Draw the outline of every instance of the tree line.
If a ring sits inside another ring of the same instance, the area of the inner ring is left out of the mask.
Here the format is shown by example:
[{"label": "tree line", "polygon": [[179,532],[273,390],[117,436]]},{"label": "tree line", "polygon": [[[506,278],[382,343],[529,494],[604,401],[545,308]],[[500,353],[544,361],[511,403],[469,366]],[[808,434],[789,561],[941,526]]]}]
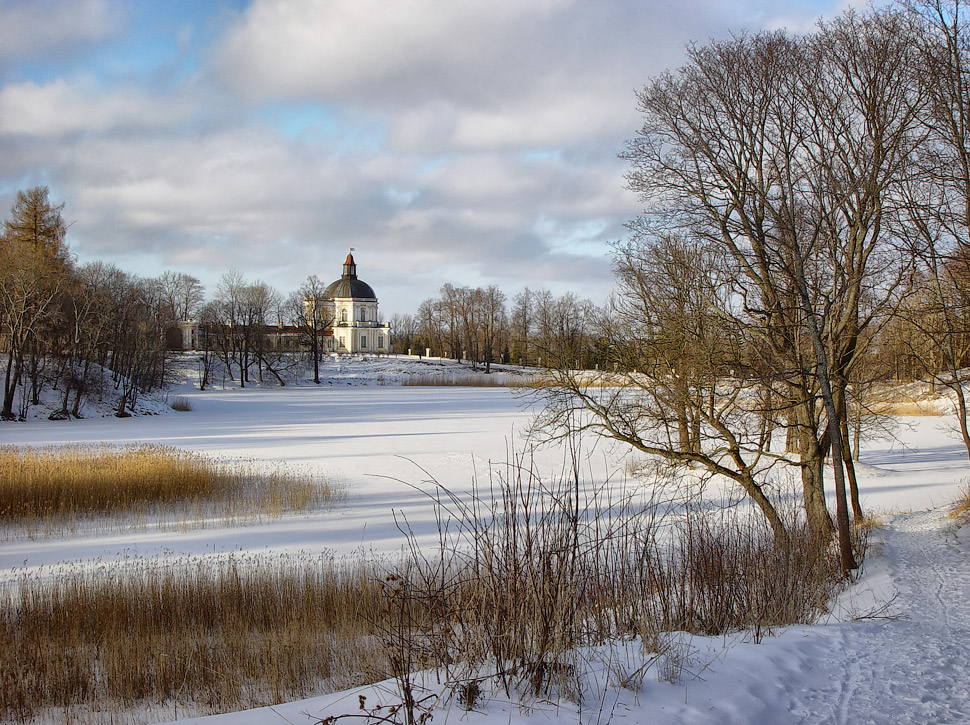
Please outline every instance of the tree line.
[{"label": "tree line", "polygon": [[396,315],[391,319],[395,352],[421,354],[429,351],[434,355],[484,364],[487,373],[493,362],[546,367],[568,364],[577,368],[592,368],[604,359],[600,326],[603,310],[592,302],[570,293],[557,297],[548,290],[526,288],[514,296],[510,307],[505,293],[493,285],[483,288],[458,287],[446,282],[437,295],[422,302],[415,314]]}]

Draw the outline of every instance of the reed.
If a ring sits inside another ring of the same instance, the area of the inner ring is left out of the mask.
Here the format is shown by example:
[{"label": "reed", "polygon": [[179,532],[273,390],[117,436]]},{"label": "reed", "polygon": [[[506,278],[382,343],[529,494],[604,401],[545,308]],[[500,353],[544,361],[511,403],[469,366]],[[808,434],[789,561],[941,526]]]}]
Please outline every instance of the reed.
[{"label": "reed", "polygon": [[98,722],[97,712],[112,713],[112,721],[125,721],[121,714],[151,705],[202,713],[261,706],[382,679],[388,675],[373,635],[380,603],[379,576],[359,561],[349,565],[329,559],[252,557],[217,561],[191,557],[174,562],[137,561],[114,567],[81,567],[52,576],[26,576],[7,588],[0,613],[0,716],[6,721],[27,722],[56,708],[73,710],[72,721]]},{"label": "reed", "polygon": [[483,373],[465,372],[461,373],[440,373],[413,375],[402,379],[401,385],[409,387],[469,387],[492,388],[529,388],[536,387],[542,382],[542,377],[538,375],[509,375],[501,373],[494,373],[487,375]]},{"label": "reed", "polygon": [[182,396],[178,396],[170,403],[170,407],[177,412],[189,412],[193,410],[192,402],[187,398]]},{"label": "reed", "polygon": [[49,535],[107,521],[131,526],[150,521],[201,522],[214,517],[222,520],[262,516],[277,516],[287,511],[311,511],[339,498],[340,492],[312,475],[291,471],[280,465],[267,469],[250,462],[215,459],[171,447],[144,445],[117,448],[104,445],[90,447],[74,446],[54,448],[0,448],[0,521],[7,535]]}]

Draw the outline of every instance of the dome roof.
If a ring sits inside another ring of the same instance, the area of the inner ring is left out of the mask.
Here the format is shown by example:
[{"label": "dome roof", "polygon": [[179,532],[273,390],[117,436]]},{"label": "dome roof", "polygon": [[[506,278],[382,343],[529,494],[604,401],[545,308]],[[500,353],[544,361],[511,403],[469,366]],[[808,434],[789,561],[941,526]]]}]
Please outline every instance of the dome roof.
[{"label": "dome roof", "polygon": [[376,296],[371,286],[365,282],[357,278],[356,271],[356,265],[352,253],[349,252],[343,266],[343,274],[341,278],[331,283],[326,289],[323,296],[331,299],[342,298],[372,299],[376,300]]},{"label": "dome roof", "polygon": [[331,283],[326,289],[323,296],[329,298],[341,298],[376,299],[376,296],[371,286],[365,282],[357,279],[352,279],[342,278]]}]

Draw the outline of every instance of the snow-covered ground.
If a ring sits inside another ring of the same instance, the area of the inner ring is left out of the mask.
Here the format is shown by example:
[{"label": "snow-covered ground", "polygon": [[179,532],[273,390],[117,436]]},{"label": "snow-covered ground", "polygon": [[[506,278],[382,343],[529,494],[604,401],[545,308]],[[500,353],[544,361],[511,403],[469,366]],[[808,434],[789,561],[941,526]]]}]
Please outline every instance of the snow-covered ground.
[{"label": "snow-covered ground", "polygon": [[[756,644],[743,634],[720,638],[675,636],[668,658],[650,669],[636,689],[616,687],[620,673],[633,673],[650,657],[632,643],[618,643],[584,655],[586,666],[583,701],[507,703],[502,696],[483,698],[470,713],[453,704],[435,711],[433,722],[505,723],[592,722],[667,723],[776,723],[799,722],[878,723],[970,722],[970,528],[958,529],[945,510],[970,475],[964,450],[944,417],[901,418],[894,437],[866,442],[860,468],[864,506],[885,516],[861,580],[843,594],[821,625],[787,628]],[[230,382],[200,393],[189,375],[171,395],[188,398],[193,411],[119,419],[110,416],[59,422],[39,420],[1,425],[0,443],[20,445],[79,443],[159,443],[217,455],[302,466],[346,488],[347,499],[330,510],[232,527],[174,531],[89,532],[60,538],[0,541],[0,577],[9,578],[24,570],[80,561],[109,561],[141,556],[283,551],[393,552],[405,542],[394,520],[403,513],[420,537],[434,532],[433,508],[419,490],[430,476],[460,493],[488,475],[489,464],[509,460],[510,450],[519,449],[532,415],[529,398],[504,388],[402,387],[392,384],[415,372],[414,361],[387,359],[368,363],[347,359],[330,363],[323,384],[233,389]],[[394,701],[393,686],[389,685],[196,721],[217,725],[248,723],[310,723],[323,716],[357,712],[358,694],[367,694],[369,704]],[[592,484],[623,471],[624,451],[601,443],[588,449],[583,472]],[[553,475],[563,467],[561,450],[539,451],[538,463]],[[659,678],[662,669],[681,676]]]}]

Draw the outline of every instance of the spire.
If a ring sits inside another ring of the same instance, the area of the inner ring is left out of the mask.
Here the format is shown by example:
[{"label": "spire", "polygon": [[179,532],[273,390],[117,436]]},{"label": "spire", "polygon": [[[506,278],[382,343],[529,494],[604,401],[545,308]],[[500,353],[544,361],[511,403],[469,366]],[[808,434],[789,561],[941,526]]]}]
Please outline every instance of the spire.
[{"label": "spire", "polygon": [[343,267],[343,278],[356,279],[357,277],[355,259],[354,261],[353,254],[354,248],[351,249],[346,258]]}]

